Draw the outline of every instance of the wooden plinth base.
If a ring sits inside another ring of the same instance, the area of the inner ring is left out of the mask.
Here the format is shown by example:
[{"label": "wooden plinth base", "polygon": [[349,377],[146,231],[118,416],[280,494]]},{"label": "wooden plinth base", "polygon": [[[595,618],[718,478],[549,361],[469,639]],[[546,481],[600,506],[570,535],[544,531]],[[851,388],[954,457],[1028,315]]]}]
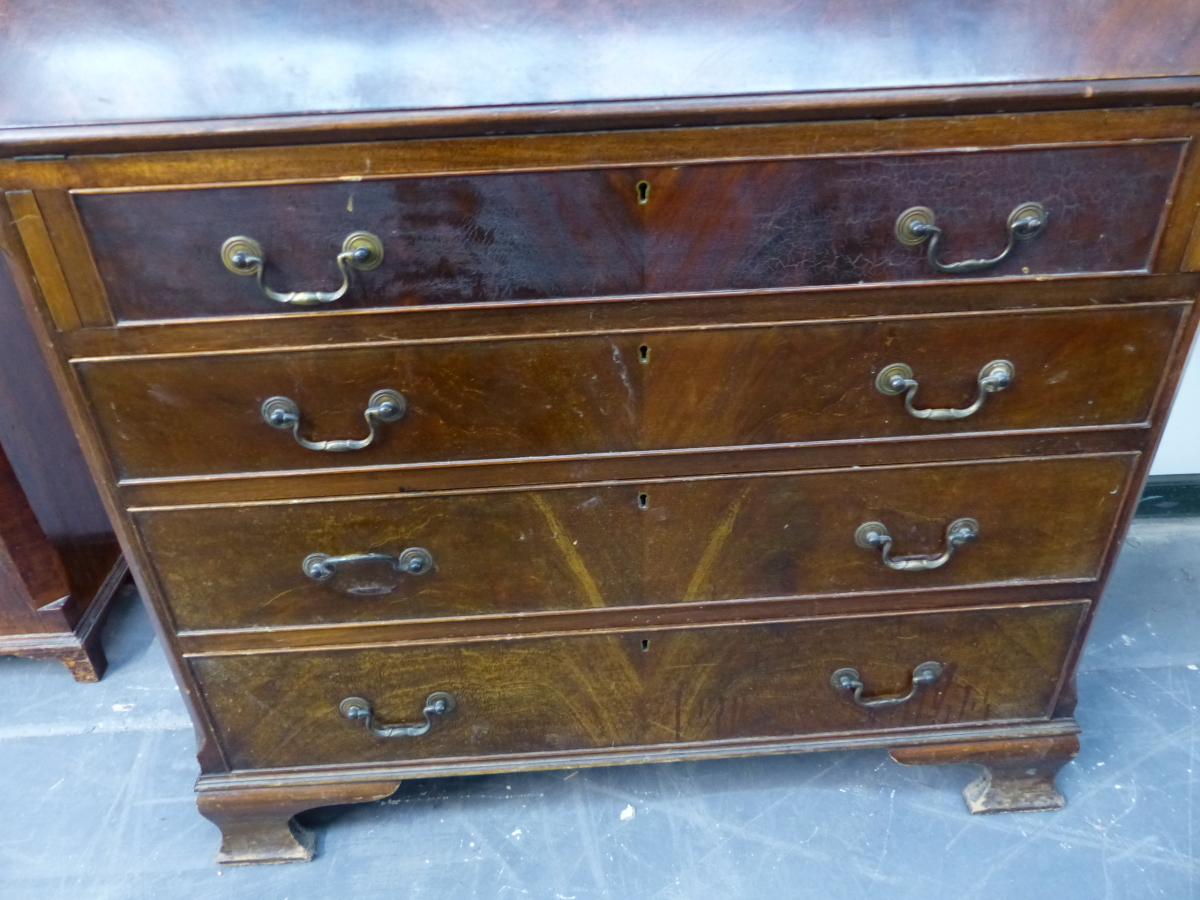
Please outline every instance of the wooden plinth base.
[{"label": "wooden plinth base", "polygon": [[313,833],[294,821],[295,814],[318,807],[365,802],[387,798],[399,787],[399,780],[302,785],[241,787],[237,786],[208,787],[197,785],[199,812],[221,829],[222,839],[216,860],[220,865],[237,865],[310,861],[314,856],[315,840]]},{"label": "wooden plinth base", "polygon": [[113,599],[128,577],[128,567],[123,557],[119,557],[73,630],[64,632],[47,632],[17,635],[0,635],[0,655],[12,655],[38,659],[54,659],[64,664],[77,682],[98,682],[106,671],[107,661],[100,640],[102,627]]},{"label": "wooden plinth base", "polygon": [[932,765],[970,763],[983,767],[983,774],[964,789],[963,795],[971,814],[1053,810],[1062,808],[1066,802],[1054,783],[1056,775],[1079,751],[1079,739],[1075,734],[894,748],[889,751],[894,760],[905,765]]}]

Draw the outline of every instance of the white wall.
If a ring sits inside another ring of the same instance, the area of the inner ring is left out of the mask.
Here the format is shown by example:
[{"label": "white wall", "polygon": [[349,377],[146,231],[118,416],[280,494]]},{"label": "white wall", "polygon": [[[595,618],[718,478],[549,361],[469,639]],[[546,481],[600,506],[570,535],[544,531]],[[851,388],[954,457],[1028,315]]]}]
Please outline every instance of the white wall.
[{"label": "white wall", "polygon": [[1200,474],[1200,350],[1195,350],[1191,355],[1169,417],[1163,438],[1151,468],[1151,475]]}]

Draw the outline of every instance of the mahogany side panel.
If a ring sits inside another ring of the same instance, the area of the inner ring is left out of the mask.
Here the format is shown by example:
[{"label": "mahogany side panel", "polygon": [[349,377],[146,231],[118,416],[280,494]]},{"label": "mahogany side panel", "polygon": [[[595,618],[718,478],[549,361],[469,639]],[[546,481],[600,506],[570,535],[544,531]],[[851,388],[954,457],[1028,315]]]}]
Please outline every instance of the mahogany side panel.
[{"label": "mahogany side panel", "polygon": [[[103,671],[103,656],[96,646],[99,622],[118,584],[108,584],[115,570],[125,571],[116,540],[38,343],[15,290],[15,262],[4,251],[6,244],[0,239],[0,440],[9,510],[4,519],[13,531],[6,540],[18,540],[25,562],[18,576],[25,585],[11,584],[0,617],[0,652],[76,659],[79,673]],[[36,634],[47,636],[40,640],[29,637]]]}]

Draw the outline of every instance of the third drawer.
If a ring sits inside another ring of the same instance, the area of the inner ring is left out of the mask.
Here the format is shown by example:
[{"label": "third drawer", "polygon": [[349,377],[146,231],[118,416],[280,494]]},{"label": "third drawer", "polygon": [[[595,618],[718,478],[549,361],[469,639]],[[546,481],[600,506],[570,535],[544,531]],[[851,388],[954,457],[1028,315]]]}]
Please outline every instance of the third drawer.
[{"label": "third drawer", "polygon": [[[1095,579],[1098,575],[1138,454],[1114,454],[916,465],[463,493],[451,493],[134,511],[135,520],[157,569],[177,626],[184,631],[388,621],[716,601]],[[885,563],[883,545],[858,541],[861,527],[878,522],[891,538],[890,558],[933,557],[931,561],[896,570]],[[975,535],[957,545],[940,565],[953,524],[962,520],[976,521]]]}]

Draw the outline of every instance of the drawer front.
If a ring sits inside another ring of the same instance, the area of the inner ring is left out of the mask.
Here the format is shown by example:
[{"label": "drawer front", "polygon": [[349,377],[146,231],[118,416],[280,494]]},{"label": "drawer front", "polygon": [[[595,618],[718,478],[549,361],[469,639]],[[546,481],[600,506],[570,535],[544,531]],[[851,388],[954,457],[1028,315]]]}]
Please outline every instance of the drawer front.
[{"label": "drawer front", "polygon": [[[1186,303],[1061,312],[989,314],[651,334],[572,337],[78,363],[77,367],[121,478],[139,478],[626,452],[1133,424],[1147,421]],[[294,401],[303,440],[363,439],[369,432],[363,413],[381,388],[402,393],[407,407],[399,421],[376,423],[374,441],[354,452],[326,452],[303,447],[290,430],[271,427],[264,419],[263,402],[278,396]],[[905,410],[905,397],[881,392],[876,378],[885,367],[903,362],[918,385],[912,409],[967,409],[980,394],[981,372],[996,359],[1013,363],[1011,385],[985,396],[977,412],[959,420],[918,419]]]},{"label": "drawer front", "polygon": [[341,281],[336,259],[348,235],[365,230],[379,238],[383,260],[366,271],[351,271],[348,293],[323,309],[469,303],[690,291],[743,290],[970,276],[938,272],[925,261],[926,247],[898,242],[894,228],[901,212],[918,205],[932,210],[943,233],[939,252],[944,262],[996,257],[1006,245],[1008,216],[1021,203],[1040,202],[1048,216],[1043,234],[1017,245],[1007,258],[982,272],[987,277],[1139,270],[1147,268],[1182,155],[1182,141],[1107,145],[912,153],[583,171],[552,171],[127,192],[78,193],[76,205],[118,320],[274,314],[302,308],[269,300],[252,277],[240,277],[222,264],[221,249],[231,236],[252,237],[262,252],[264,284],[277,292],[334,290]]},{"label": "drawer front", "polygon": [[[1095,578],[1137,456],[1124,454],[702,479],[551,489],[134,512],[135,521],[153,558],[178,628],[192,630],[411,619],[827,594]],[[881,550],[856,545],[856,531],[866,522],[882,522],[893,539],[891,555],[940,554],[946,549],[946,528],[961,517],[978,520],[978,534],[938,568],[910,572],[885,566]],[[349,559],[312,578],[303,567],[313,553],[337,559],[378,553],[383,558]],[[432,560],[418,575],[397,566],[403,552],[424,549]]]},{"label": "drawer front", "polygon": [[[683,167],[649,175],[659,198],[647,236],[645,289],[652,292],[734,290],[976,277],[995,277],[1141,270],[1148,266],[1185,145],[1179,142],[1101,147],[979,151]],[[928,242],[909,246],[896,239],[899,214],[915,206],[930,209],[941,232],[937,257],[942,264],[995,258],[1006,248],[1009,215],[1026,202],[1040,203],[1046,212],[1045,228],[1035,239],[1017,241],[1004,260],[973,272],[943,273],[928,264]]]},{"label": "drawer front", "polygon": [[351,270],[347,295],[321,309],[402,306],[429,303],[464,303],[637,293],[643,262],[632,195],[636,179],[621,171],[562,171],[463,177],[420,178],[76,195],[76,204],[117,320],[274,314],[314,307],[285,305],[266,298],[254,279],[232,273],[222,262],[221,249],[228,238],[241,235],[257,241],[264,256],[263,284],[279,292],[336,290],[342,280],[336,261],[347,235],[364,230],[380,238],[383,261],[372,270]]},{"label": "drawer front", "polygon": [[[1088,603],[1078,601],[1024,607],[478,642],[465,644],[195,658],[189,659],[231,765],[237,769],[530,754],[880,730],[1049,717],[1063,668]],[[356,697],[367,702],[377,724],[422,724],[425,700],[437,691],[452,694],[455,707],[445,715],[431,714],[428,732],[411,736],[378,737],[339,711],[344,699]],[[830,676],[841,668],[855,668],[863,687],[862,700],[909,691],[916,666],[936,661],[943,669],[933,682],[918,686],[909,702],[877,709],[854,704],[851,690],[833,687]]]}]

